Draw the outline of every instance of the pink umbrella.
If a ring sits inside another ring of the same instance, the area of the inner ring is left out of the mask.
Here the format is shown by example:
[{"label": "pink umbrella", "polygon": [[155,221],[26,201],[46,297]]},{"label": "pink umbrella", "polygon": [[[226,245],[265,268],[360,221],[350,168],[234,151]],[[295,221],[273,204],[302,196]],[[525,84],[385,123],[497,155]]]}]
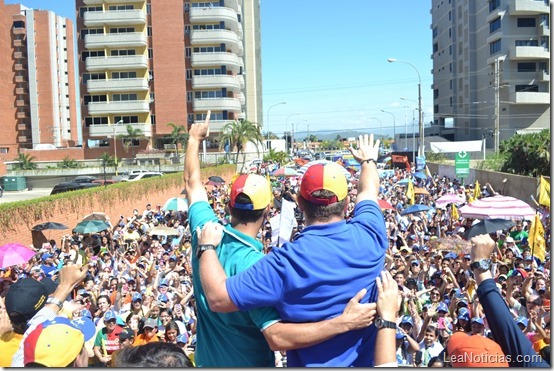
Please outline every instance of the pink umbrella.
[{"label": "pink umbrella", "polygon": [[0,246],[0,268],[4,268],[20,264],[27,263],[36,253],[36,252],[23,245],[16,243],[10,243]]},{"label": "pink umbrella", "polygon": [[487,219],[531,219],[534,217],[535,213],[534,209],[528,204],[521,200],[507,196],[498,195],[496,196],[478,199],[460,208],[459,212],[461,216],[466,218]]},{"label": "pink umbrella", "polygon": [[450,193],[439,197],[436,201],[436,205],[439,206],[445,206],[448,204],[454,203],[458,205],[463,203],[467,201],[462,197],[456,194]]},{"label": "pink umbrella", "polygon": [[295,169],[288,167],[281,167],[273,172],[271,175],[277,177],[290,177],[295,176],[297,175],[297,171]]}]

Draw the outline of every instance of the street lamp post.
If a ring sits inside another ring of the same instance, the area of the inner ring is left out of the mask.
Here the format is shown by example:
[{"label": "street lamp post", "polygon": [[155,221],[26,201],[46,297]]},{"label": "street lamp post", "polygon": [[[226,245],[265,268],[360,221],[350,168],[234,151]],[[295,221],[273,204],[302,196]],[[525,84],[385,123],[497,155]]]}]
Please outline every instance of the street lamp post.
[{"label": "street lamp post", "polygon": [[[307,120],[303,120],[296,123],[293,123],[293,125],[296,125],[296,130],[295,130],[298,134],[298,124],[303,123],[309,121]],[[307,124],[308,126],[308,134],[309,132],[309,124]]]},{"label": "street lamp post", "polygon": [[393,117],[393,138],[396,143],[396,139],[395,122],[395,117],[394,113],[388,111],[382,110],[380,111],[386,113],[387,113],[392,115]]},{"label": "street lamp post", "polygon": [[269,151],[270,141],[270,135],[269,126],[270,122],[269,118],[271,109],[276,106],[286,104],[286,101],[284,101],[275,104],[269,107],[267,113],[267,142],[268,140],[267,146]]},{"label": "street lamp post", "polygon": [[[415,164],[415,126],[414,128],[415,121],[415,117],[413,113],[412,118],[412,148],[413,160]],[[417,101],[403,97],[400,97],[401,100],[404,100],[413,102],[417,104]],[[414,110],[418,110],[418,108],[414,108]],[[407,141],[407,136],[406,138],[406,143]]]},{"label": "street lamp post", "polygon": [[117,125],[121,123],[122,125],[123,121],[124,120],[118,120],[113,126],[113,135],[114,151],[114,155],[115,171],[115,175],[118,176],[118,165],[117,152],[116,133]]},{"label": "street lamp post", "polygon": [[396,62],[403,63],[407,64],[414,68],[418,76],[418,97],[419,121],[418,119],[419,127],[419,131],[420,141],[418,151],[418,155],[424,157],[425,150],[425,146],[424,141],[425,143],[424,129],[422,113],[422,108],[421,85],[421,77],[418,69],[411,63],[406,61],[398,60],[394,58],[389,58],[386,60],[390,63]]},{"label": "street lamp post", "polygon": [[[292,123],[292,130],[291,147],[291,155],[294,151],[294,123]],[[286,131],[288,128],[288,121],[291,117],[302,114],[300,113],[296,113],[289,115],[286,120],[286,124],[285,129]]]},{"label": "street lamp post", "polygon": [[379,139],[382,139],[382,122],[379,118],[375,117],[371,117],[368,119],[373,119],[379,121],[380,126],[379,127],[379,135],[381,138]]}]

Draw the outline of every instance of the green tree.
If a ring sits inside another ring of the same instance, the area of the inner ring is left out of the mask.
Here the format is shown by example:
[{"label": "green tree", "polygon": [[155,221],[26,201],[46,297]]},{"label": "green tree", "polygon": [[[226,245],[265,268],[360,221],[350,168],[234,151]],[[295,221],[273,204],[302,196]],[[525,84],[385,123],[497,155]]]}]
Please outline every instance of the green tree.
[{"label": "green tree", "polygon": [[116,166],[115,156],[110,156],[109,153],[105,152],[98,158],[101,160],[102,166]]},{"label": "green tree", "polygon": [[57,164],[58,167],[61,168],[77,168],[79,167],[79,163],[74,159],[69,158],[69,156],[66,156],[62,161]]},{"label": "green tree", "polygon": [[272,147],[264,157],[264,161],[272,161],[277,162],[281,164],[284,164],[287,160],[289,156],[286,152],[282,151],[277,152]]},{"label": "green tree", "polygon": [[13,160],[18,162],[19,163],[15,166],[21,170],[33,170],[37,168],[37,165],[33,162],[36,158],[35,157],[28,154],[23,153],[19,153],[19,155]]},{"label": "green tree", "polygon": [[170,139],[172,144],[176,144],[178,148],[179,144],[180,144],[183,149],[186,150],[186,146],[188,142],[189,135],[185,127],[181,125],[177,125],[173,123],[166,124],[172,128],[172,132],[165,137],[168,139]]},{"label": "green tree", "polygon": [[550,154],[551,148],[550,129],[544,129],[538,133],[524,134],[516,134],[509,139],[504,141],[500,145],[500,152],[505,156],[506,160],[502,168],[503,172],[521,175],[536,177],[541,175],[550,176]]},{"label": "green tree", "polygon": [[[224,149],[226,143],[229,143],[230,151],[235,151],[235,163],[238,163],[239,155],[241,152],[243,155],[243,163],[245,157],[244,148],[248,142],[253,143],[258,149],[258,145],[263,141],[259,126],[249,121],[246,120],[242,121],[233,121],[226,124],[222,129],[219,140],[220,151]],[[258,152],[259,157],[259,149]]]},{"label": "green tree", "polygon": [[139,142],[140,144],[140,140],[145,139],[146,137],[141,129],[135,128],[131,125],[129,123],[126,127],[127,133],[119,135],[118,138],[124,139],[124,141],[123,145],[125,149],[126,152],[128,152],[129,148],[132,147],[132,158],[134,158],[135,157],[134,148],[132,145],[135,140]]}]

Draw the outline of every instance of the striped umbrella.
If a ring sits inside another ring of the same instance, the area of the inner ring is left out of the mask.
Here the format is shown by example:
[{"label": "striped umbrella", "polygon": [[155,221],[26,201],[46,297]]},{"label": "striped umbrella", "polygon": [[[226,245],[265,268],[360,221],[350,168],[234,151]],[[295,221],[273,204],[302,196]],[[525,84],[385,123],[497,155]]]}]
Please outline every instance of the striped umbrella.
[{"label": "striped umbrella", "polygon": [[436,205],[440,207],[441,206],[453,203],[458,205],[466,202],[466,200],[461,196],[457,194],[450,193],[444,195],[440,197],[436,200]]},{"label": "striped umbrella", "polygon": [[169,199],[164,203],[163,208],[164,210],[177,211],[188,211],[188,202],[185,198],[174,197]]},{"label": "striped umbrella", "polygon": [[277,177],[289,177],[296,176],[297,174],[296,170],[292,168],[288,167],[281,167],[273,172],[271,175]]},{"label": "striped umbrella", "polygon": [[496,195],[491,197],[482,198],[474,201],[460,208],[459,212],[461,216],[466,218],[487,219],[525,219],[529,220],[533,219],[535,212],[531,206],[523,201],[509,196]]}]

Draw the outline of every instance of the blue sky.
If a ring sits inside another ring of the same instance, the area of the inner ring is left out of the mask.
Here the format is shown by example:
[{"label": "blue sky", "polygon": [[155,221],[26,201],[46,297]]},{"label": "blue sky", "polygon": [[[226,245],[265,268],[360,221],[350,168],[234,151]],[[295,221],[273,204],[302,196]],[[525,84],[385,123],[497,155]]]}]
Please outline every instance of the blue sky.
[{"label": "blue sky", "polygon": [[[393,135],[393,115],[380,111],[385,110],[394,114],[397,133],[403,133],[407,122],[407,131],[411,134],[413,117],[417,118],[416,104],[418,77],[415,69],[406,63],[387,63],[387,57],[412,63],[421,75],[424,122],[432,121],[432,61],[430,57],[432,52],[430,1],[399,0],[389,1],[352,0],[348,2],[301,0],[261,0],[263,94],[264,118],[266,122],[268,108],[285,100],[286,104],[274,106],[270,111],[269,130],[279,134],[291,129],[294,122],[298,132],[305,132],[309,126],[310,132],[322,131],[339,133],[349,129]],[[21,3],[29,7],[51,10],[62,16],[75,20],[75,0],[25,0],[19,1],[5,0],[5,3]]]}]

